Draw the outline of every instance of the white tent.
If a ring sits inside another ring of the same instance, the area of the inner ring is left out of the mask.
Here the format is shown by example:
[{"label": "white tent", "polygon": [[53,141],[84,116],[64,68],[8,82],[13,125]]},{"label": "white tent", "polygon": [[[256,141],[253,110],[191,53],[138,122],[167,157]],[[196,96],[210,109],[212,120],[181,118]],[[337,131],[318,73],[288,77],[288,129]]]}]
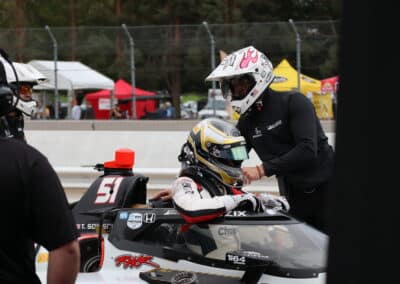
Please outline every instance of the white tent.
[{"label": "white tent", "polygon": [[[108,89],[112,90],[114,87],[114,81],[106,76],[87,66],[77,61],[57,61],[57,90],[79,90]],[[32,60],[27,63],[31,65],[37,69],[49,79],[49,82],[35,87],[36,90],[55,90],[55,74],[54,70],[55,66],[54,61],[46,60]]]},{"label": "white tent", "polygon": [[[70,119],[71,111],[71,105],[73,93],[78,90],[100,90],[107,89],[112,90],[111,92],[112,96],[114,92],[114,81],[110,78],[104,75],[82,63],[78,61],[57,61],[57,90],[67,91],[69,103],[68,106],[68,113],[67,115]],[[56,89],[55,82],[55,61],[47,60],[32,60],[27,63],[29,64],[37,69],[46,76],[50,80],[47,82],[33,87],[33,89],[37,91],[53,91]]]},{"label": "white tent", "polygon": [[[13,62],[12,62],[16,72],[17,73],[18,81],[23,82],[29,82],[39,84],[43,83],[47,81],[48,81],[45,75],[40,72],[34,67],[31,65],[25,63]],[[0,58],[5,68],[8,83],[15,82],[16,82],[16,77],[14,72],[10,64],[1,57]]]}]

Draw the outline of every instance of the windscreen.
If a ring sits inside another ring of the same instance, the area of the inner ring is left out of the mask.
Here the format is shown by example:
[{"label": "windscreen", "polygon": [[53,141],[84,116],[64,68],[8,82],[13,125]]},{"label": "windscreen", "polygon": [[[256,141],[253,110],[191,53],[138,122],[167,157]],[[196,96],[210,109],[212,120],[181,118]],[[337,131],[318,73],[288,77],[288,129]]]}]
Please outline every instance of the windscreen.
[{"label": "windscreen", "polygon": [[222,260],[226,259],[226,253],[233,251],[243,251],[259,253],[275,263],[282,269],[313,269],[320,270],[326,268],[328,236],[302,223],[297,224],[277,225],[201,225],[193,225],[184,234],[187,247],[195,253],[210,258]]}]

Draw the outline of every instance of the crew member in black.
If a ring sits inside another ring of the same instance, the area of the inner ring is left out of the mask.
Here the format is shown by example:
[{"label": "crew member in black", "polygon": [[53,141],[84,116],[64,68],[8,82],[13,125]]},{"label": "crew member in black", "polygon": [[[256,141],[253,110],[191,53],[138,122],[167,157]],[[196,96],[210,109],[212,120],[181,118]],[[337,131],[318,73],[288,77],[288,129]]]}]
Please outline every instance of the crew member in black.
[{"label": "crew member in black", "polygon": [[[0,191],[0,216],[2,216],[2,232],[0,236],[0,283],[4,284],[13,283],[41,283],[35,269],[35,243],[44,247],[49,253],[47,272],[47,284],[70,284],[75,283],[80,263],[80,255],[77,229],[63,189],[58,177],[45,156],[34,148],[23,141],[9,137],[0,137],[0,179],[2,183]],[[6,81],[4,67],[0,61],[0,118],[14,110],[17,100],[15,94]]]},{"label": "crew member in black", "polygon": [[249,151],[253,148],[263,163],[254,167],[242,167],[247,183],[265,176],[269,177],[273,175],[277,177],[281,195],[285,195],[291,207],[290,213],[294,216],[305,221],[323,232],[328,233],[326,222],[327,195],[332,189],[334,162],[334,153],[322,128],[313,106],[309,99],[301,93],[295,92],[278,92],[271,90],[270,85],[274,79],[272,64],[265,55],[253,47],[250,46],[234,52],[224,59],[218,67],[205,80],[220,82],[222,92],[225,97],[230,99],[234,110],[238,112],[240,116],[237,126],[241,133],[245,137]]}]

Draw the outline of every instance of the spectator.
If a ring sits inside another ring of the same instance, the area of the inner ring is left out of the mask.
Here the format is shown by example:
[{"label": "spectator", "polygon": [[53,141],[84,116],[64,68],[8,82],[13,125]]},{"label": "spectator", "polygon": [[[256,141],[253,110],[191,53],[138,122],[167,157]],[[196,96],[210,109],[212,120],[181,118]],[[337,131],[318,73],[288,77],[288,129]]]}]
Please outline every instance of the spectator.
[{"label": "spectator", "polygon": [[[75,283],[80,264],[80,253],[78,241],[78,232],[63,189],[57,175],[45,156],[34,148],[19,140],[7,137],[0,137],[0,178],[2,182],[0,199],[1,203],[0,214],[5,217],[2,225],[5,230],[0,236],[0,283],[41,283],[35,271],[35,254],[34,243],[38,243],[49,251],[47,278],[47,284],[70,284]],[[0,117],[3,117],[9,113],[15,111],[15,95],[7,83],[3,66],[0,62]]]},{"label": "spectator", "polygon": [[263,163],[253,167],[242,167],[246,184],[265,176],[269,177],[275,175],[277,178],[281,194],[286,196],[291,206],[291,214],[324,232],[328,233],[326,221],[327,213],[327,197],[332,189],[333,178],[334,152],[323,130],[312,103],[307,97],[298,92],[275,92],[268,86],[274,81],[273,67],[268,58],[254,47],[250,46],[234,52],[228,56],[224,60],[205,80],[210,81],[216,81],[220,83],[223,96],[230,100],[233,107],[240,115],[237,126],[241,133],[246,139],[248,150],[253,148]]},{"label": "spectator", "polygon": [[165,119],[167,117],[166,104],[162,102],[159,105],[159,109],[157,110],[158,118],[163,119]]},{"label": "spectator", "polygon": [[172,105],[170,101],[168,101],[165,103],[166,117],[166,118],[171,119],[171,118],[175,118],[176,116],[175,109],[173,105]]},{"label": "spectator", "polygon": [[112,119],[128,119],[128,115],[127,111],[121,111],[121,110],[118,104],[116,104],[112,107],[111,118]]},{"label": "spectator", "polygon": [[71,116],[73,120],[80,120],[81,118],[82,112],[81,105],[81,100],[76,96],[75,96],[72,103],[73,105],[72,109],[71,110]]},{"label": "spectator", "polygon": [[84,119],[93,119],[95,118],[94,111],[94,110],[91,103],[89,102],[91,101],[86,101],[86,108],[85,112]]}]

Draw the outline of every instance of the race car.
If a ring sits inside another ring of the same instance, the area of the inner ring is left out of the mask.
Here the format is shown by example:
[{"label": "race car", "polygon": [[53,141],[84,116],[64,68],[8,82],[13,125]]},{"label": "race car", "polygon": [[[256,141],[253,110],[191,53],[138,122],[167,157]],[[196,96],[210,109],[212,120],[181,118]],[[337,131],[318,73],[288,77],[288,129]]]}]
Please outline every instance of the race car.
[{"label": "race car", "polygon": [[[99,164],[95,168],[103,172],[92,184],[79,201],[71,205],[80,233],[81,265],[76,284],[103,283],[185,283],[237,283],[320,284],[325,283],[328,245],[328,236],[283,212],[271,209],[263,213],[254,213],[242,210],[232,211],[225,215],[211,221],[193,224],[187,223],[173,207],[171,203],[148,203],[146,193],[148,177],[132,171],[131,153],[125,149],[116,153],[116,160]],[[43,248],[38,248],[36,259],[37,274],[45,284],[47,264],[47,251]]]}]

